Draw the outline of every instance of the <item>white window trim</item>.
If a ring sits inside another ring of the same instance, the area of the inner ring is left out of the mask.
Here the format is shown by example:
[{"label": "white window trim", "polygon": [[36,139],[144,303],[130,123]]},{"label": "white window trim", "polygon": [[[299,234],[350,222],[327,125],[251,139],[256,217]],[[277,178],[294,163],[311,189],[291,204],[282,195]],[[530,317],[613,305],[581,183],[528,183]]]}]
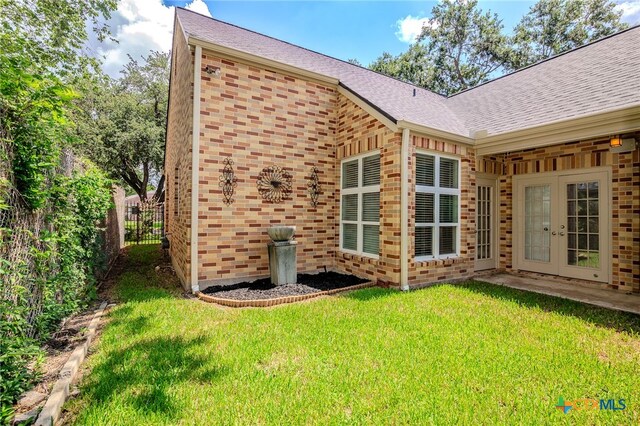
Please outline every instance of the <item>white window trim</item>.
[{"label": "white window trim", "polygon": [[[414,200],[414,256],[416,262],[420,262],[441,259],[450,259],[460,257],[461,229],[460,219],[461,215],[461,158],[456,156],[448,155],[433,151],[417,149],[415,157],[419,155],[427,155],[435,158],[434,169],[435,173],[434,180],[434,186],[418,185],[416,180],[415,188],[415,192],[434,194],[434,223],[421,223],[419,226],[415,220],[415,197]],[[458,163],[458,188],[440,188],[440,158],[456,160]],[[433,231],[432,251],[435,254],[427,256],[415,256],[415,229],[419,227],[432,227]],[[456,195],[458,198],[458,212],[457,222],[453,223],[440,223],[440,195]],[[442,255],[439,254],[439,238],[441,226],[446,227],[455,227],[456,237],[456,252]],[[416,179],[416,173],[414,169],[414,179]],[[417,160],[414,158],[414,166]]]},{"label": "white window trim", "polygon": [[[363,251],[363,225],[376,225],[380,228],[380,219],[377,222],[363,221],[362,218],[363,213],[362,208],[362,194],[367,193],[380,193],[380,185],[362,186],[364,177],[362,165],[363,159],[370,156],[380,155],[380,150],[374,150],[365,153],[343,158],[340,164],[340,170],[339,185],[340,189],[339,206],[339,216],[340,220],[339,227],[339,251],[345,253],[375,259],[379,259],[379,255],[370,254]],[[354,188],[342,188],[342,178],[343,164],[354,160],[358,160],[358,187]],[[342,219],[342,196],[350,194],[358,194],[358,220],[352,221]],[[357,235],[357,244],[358,250],[347,249],[343,248],[343,223],[350,224],[356,224],[358,228]],[[379,242],[379,251],[381,246]]]}]

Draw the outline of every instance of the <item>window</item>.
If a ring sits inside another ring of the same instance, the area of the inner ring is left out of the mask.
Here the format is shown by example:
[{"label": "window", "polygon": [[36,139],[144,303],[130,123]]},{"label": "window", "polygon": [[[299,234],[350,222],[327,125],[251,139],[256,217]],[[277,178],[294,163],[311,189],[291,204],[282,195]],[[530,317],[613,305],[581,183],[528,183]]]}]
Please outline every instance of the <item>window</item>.
[{"label": "window", "polygon": [[341,197],[341,250],[375,257],[379,255],[379,228],[380,206],[380,154],[367,154],[363,156],[353,157],[343,160],[342,164]]},{"label": "window", "polygon": [[458,255],[459,225],[459,201],[460,197],[459,180],[459,163],[457,159],[418,153],[416,157],[415,225],[415,255],[417,259],[445,258]]},{"label": "window", "polygon": [[174,179],[174,196],[173,200],[174,208],[174,215],[175,217],[179,217],[180,213],[179,206],[180,198],[179,200],[180,194],[180,189],[179,170],[179,166],[175,166]]}]

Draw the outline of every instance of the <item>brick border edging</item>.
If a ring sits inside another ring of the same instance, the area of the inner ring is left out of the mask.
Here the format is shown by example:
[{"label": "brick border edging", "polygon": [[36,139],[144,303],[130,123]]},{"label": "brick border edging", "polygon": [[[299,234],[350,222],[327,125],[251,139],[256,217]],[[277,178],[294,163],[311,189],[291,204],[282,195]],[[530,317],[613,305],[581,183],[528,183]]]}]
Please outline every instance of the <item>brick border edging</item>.
[{"label": "brick border edging", "polygon": [[287,296],[278,298],[264,299],[239,300],[220,298],[215,297],[204,294],[201,292],[197,292],[196,295],[199,299],[210,303],[214,303],[225,306],[237,308],[244,307],[268,307],[283,304],[297,302],[325,295],[331,295],[343,292],[356,290],[376,286],[376,281],[369,281],[367,282],[347,287],[294,296]]},{"label": "brick border edging", "polygon": [[107,302],[103,302],[98,309],[88,327],[85,341],[76,347],[60,371],[58,380],[56,381],[48,398],[34,425],[37,426],[50,426],[55,424],[59,417],[63,406],[69,394],[69,388],[87,354],[89,346],[96,333],[99,322],[107,306]]}]

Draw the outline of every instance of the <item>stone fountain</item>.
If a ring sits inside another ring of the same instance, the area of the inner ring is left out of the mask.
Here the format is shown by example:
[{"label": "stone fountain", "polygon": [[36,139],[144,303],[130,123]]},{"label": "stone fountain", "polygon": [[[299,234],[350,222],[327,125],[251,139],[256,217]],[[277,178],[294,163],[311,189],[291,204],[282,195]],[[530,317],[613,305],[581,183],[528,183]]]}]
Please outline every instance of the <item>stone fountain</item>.
[{"label": "stone fountain", "polygon": [[271,281],[273,285],[295,284],[297,280],[297,259],[296,248],[297,242],[292,240],[296,230],[296,226],[273,226],[267,229],[267,232],[272,241],[268,243],[268,250]]}]

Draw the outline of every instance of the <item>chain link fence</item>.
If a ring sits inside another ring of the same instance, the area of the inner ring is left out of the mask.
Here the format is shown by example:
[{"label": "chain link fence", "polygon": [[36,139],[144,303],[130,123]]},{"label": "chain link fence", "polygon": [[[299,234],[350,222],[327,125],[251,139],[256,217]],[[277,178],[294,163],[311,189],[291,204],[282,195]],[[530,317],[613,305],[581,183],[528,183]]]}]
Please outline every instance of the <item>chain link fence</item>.
[{"label": "chain link fence", "polygon": [[[15,308],[10,310],[10,315],[20,316],[27,321],[28,326],[26,332],[27,337],[37,337],[38,331],[35,323],[43,311],[45,281],[59,272],[58,258],[55,256],[44,259],[40,254],[46,250],[47,233],[52,232],[52,224],[46,219],[51,216],[50,206],[35,211],[31,211],[15,186],[11,170],[11,152],[5,141],[0,138],[0,302],[7,303]],[[102,231],[101,239],[107,262],[114,260],[124,243],[124,191],[119,189],[114,191],[115,208],[110,211],[104,222],[98,225]],[[57,174],[61,174],[69,177],[78,163],[71,152],[65,151],[62,156]],[[60,301],[66,296],[58,289],[56,293],[47,297]]]},{"label": "chain link fence", "polygon": [[[34,212],[30,211],[25,201],[13,184],[10,174],[11,166],[11,153],[5,142],[0,141],[0,274],[1,280],[0,293],[1,299],[15,306],[26,305],[24,313],[30,326],[27,333],[28,337],[34,337],[35,333],[34,321],[42,312],[42,305],[43,295],[39,285],[46,277],[44,273],[45,268],[38,264],[37,254],[42,248],[42,233],[51,230],[45,219],[49,212],[45,209]],[[54,269],[48,268],[47,274],[56,273],[55,265],[49,265]]]}]

